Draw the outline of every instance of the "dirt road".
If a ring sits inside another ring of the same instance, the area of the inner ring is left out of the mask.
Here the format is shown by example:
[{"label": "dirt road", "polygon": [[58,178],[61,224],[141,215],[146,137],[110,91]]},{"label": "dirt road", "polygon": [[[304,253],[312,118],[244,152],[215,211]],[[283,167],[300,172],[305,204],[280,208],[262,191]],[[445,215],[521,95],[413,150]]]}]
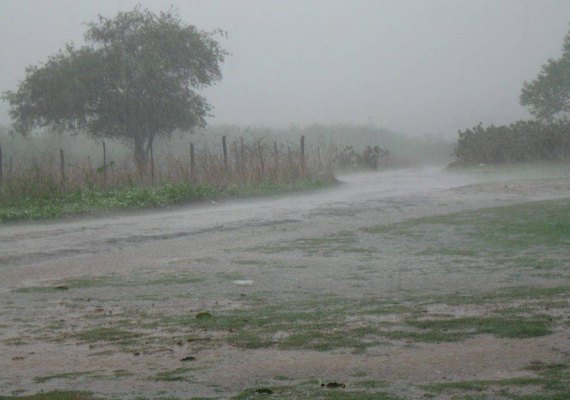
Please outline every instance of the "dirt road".
[{"label": "dirt road", "polygon": [[[568,274],[535,274],[519,268],[496,268],[487,256],[469,253],[445,253],[434,251],[442,239],[456,247],[453,231],[438,230],[438,243],[420,234],[380,236],[369,233],[421,218],[532,201],[570,197],[570,172],[567,168],[514,171],[451,172],[437,167],[344,176],[337,187],[313,193],[276,198],[196,205],[153,211],[0,226],[0,394],[21,394],[53,389],[72,390],[79,388],[117,397],[155,396],[166,393],[173,396],[227,398],[249,388],[282,384],[301,386],[320,379],[354,384],[365,381],[391,382],[391,391],[407,398],[424,395],[409,386],[452,380],[509,378],[529,375],[523,368],[531,362],[564,362],[569,355],[559,349],[570,348],[567,330],[556,329],[548,336],[514,339],[480,334],[457,340],[392,339],[389,333],[418,313],[438,315],[481,315],[489,305],[455,306],[439,297],[519,286],[545,288],[570,284]],[[392,310],[370,319],[370,306],[382,304]],[[556,257],[560,271],[568,267],[568,257],[562,252]],[[380,341],[378,332],[366,331],[371,325],[387,326]]]}]

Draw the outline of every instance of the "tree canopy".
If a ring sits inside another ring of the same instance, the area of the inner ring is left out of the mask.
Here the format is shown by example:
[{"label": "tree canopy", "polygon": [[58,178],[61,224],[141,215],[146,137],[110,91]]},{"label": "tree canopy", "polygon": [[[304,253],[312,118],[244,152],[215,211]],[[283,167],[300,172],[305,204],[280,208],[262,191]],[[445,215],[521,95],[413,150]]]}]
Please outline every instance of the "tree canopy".
[{"label": "tree canopy", "polygon": [[564,39],[562,56],[558,59],[549,59],[547,63],[543,65],[541,71],[536,79],[529,83],[525,81],[520,97],[520,102],[522,106],[527,106],[532,114],[539,119],[544,120],[550,120],[559,116],[566,116],[570,111],[570,31]]},{"label": "tree canopy", "polygon": [[209,102],[195,90],[211,85],[222,78],[220,66],[227,54],[215,39],[215,33],[202,31],[181,21],[176,11],[155,13],[137,7],[131,11],[118,13],[112,20],[100,16],[97,22],[90,23],[84,36],[86,44],[78,48],[68,45],[41,65],[27,68],[25,79],[19,83],[17,91],[4,93],[3,98],[9,101],[14,130],[24,135],[36,128],[49,127],[58,130],[83,130],[96,137],[106,137],[124,140],[134,144],[135,158],[139,166],[144,165],[154,138],[159,135],[169,135],[176,130],[186,130],[205,125],[205,119],[210,109]]}]

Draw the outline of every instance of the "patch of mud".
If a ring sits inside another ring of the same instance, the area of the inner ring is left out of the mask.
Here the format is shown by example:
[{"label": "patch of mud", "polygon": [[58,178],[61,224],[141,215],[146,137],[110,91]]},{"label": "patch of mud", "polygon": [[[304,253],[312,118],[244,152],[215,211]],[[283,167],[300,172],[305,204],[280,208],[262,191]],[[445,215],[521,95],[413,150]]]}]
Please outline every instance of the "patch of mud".
[{"label": "patch of mud", "polygon": [[[558,335],[535,339],[506,340],[483,335],[460,343],[420,344],[410,347],[376,347],[363,354],[355,355],[348,351],[320,352],[309,351],[243,350],[227,347],[195,353],[190,347],[166,348],[138,355],[115,352],[111,354],[91,355],[88,346],[75,346],[71,349],[51,344],[26,346],[16,349],[10,348],[3,355],[4,360],[14,372],[0,379],[0,390],[25,389],[29,391],[58,389],[73,390],[76,386],[75,379],[55,379],[39,384],[33,378],[68,373],[72,371],[92,371],[95,365],[98,376],[86,375],[81,378],[82,389],[95,391],[99,393],[131,397],[137,394],[155,395],[165,388],[164,383],[154,379],[160,371],[172,371],[188,365],[179,360],[191,353],[196,357],[187,373],[188,378],[168,385],[169,394],[187,397],[233,395],[247,388],[274,383],[277,377],[286,377],[293,382],[303,382],[313,379],[344,382],[349,386],[356,382],[355,371],[365,371],[367,380],[391,382],[396,387],[403,384],[422,384],[471,380],[499,380],[533,375],[525,368],[538,361],[546,364],[568,362],[569,354],[563,354],[561,350],[570,348],[568,332]],[[129,372],[128,376],[117,376],[117,370]],[[40,361],[50,359],[49,365]]]}]

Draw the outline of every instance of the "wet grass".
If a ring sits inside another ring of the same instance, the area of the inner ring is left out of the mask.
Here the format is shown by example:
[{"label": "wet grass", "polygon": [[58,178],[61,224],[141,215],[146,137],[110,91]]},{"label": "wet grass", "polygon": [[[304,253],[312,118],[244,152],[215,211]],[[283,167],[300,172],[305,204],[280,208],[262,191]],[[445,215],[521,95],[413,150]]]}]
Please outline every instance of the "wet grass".
[{"label": "wet grass", "polygon": [[331,176],[331,179],[315,178],[299,180],[291,183],[280,183],[276,184],[267,182],[255,184],[233,185],[223,187],[215,185],[200,185],[184,182],[150,186],[129,186],[107,189],[89,187],[65,190],[59,184],[52,182],[49,189],[26,196],[5,196],[4,200],[0,201],[0,223],[14,221],[56,218],[67,215],[79,214],[98,211],[163,207],[169,205],[225,198],[239,198],[275,195],[290,192],[321,189],[337,182]]},{"label": "wet grass", "polygon": [[447,295],[431,297],[431,300],[425,298],[427,302],[436,303],[442,303],[456,306],[474,304],[474,305],[506,303],[516,301],[525,301],[558,302],[562,308],[566,301],[566,306],[570,306],[568,300],[570,297],[570,286],[565,286],[541,287],[531,286],[509,287],[491,291],[484,291],[473,293],[456,293]]},{"label": "wet grass", "polygon": [[94,276],[92,277],[87,277],[68,279],[56,281],[49,285],[43,286],[34,286],[18,288],[13,291],[17,293],[39,294],[44,293],[53,293],[62,292],[73,289],[79,289],[94,288],[112,286],[124,286],[128,285],[116,276]]},{"label": "wet grass", "polygon": [[363,390],[345,389],[340,388],[336,389],[323,388],[317,382],[286,386],[279,386],[255,388],[245,390],[231,399],[236,400],[280,399],[285,400],[307,399],[324,400],[395,400],[399,398],[384,391]]},{"label": "wet grass", "polygon": [[236,259],[232,260],[234,264],[246,266],[263,266],[267,265],[267,262],[261,260],[245,259]]},{"label": "wet grass", "polygon": [[4,396],[0,395],[0,400],[101,400],[101,397],[97,397],[90,392],[76,391],[52,391],[48,392],[44,392],[31,395],[19,396]]},{"label": "wet grass", "polygon": [[98,371],[85,371],[83,372],[72,372],[43,376],[34,378],[34,382],[39,383],[44,383],[56,379],[69,379],[73,380],[82,377],[92,375]]},{"label": "wet grass", "polygon": [[[570,286],[560,284],[554,287],[524,286],[485,291],[477,290],[439,295],[404,295],[398,300],[373,296],[350,298],[343,293],[289,301],[275,300],[270,292],[254,292],[238,298],[242,308],[194,310],[169,314],[147,308],[121,317],[106,316],[104,327],[98,326],[102,322],[84,318],[91,326],[71,335],[60,332],[64,340],[74,339],[92,345],[95,351],[100,345],[110,344],[120,351],[142,352],[191,340],[194,351],[227,345],[243,349],[312,350],[316,351],[347,350],[357,353],[366,352],[369,348],[387,344],[456,342],[482,335],[513,339],[545,336],[561,328],[570,326],[570,321],[561,316],[570,307]],[[364,232],[341,232],[330,236],[301,239],[258,249],[270,253],[297,251],[305,255],[360,254],[374,250],[360,242],[380,234],[394,243],[403,237],[424,237],[428,245],[411,257],[477,257],[494,260],[491,267],[518,268],[552,272],[569,261],[559,256],[568,245],[563,220],[558,227],[552,225],[568,208],[564,201],[534,203],[521,215],[528,223],[522,226],[520,235],[503,233],[501,241],[492,233],[514,215],[504,207],[484,210],[484,218],[491,221],[489,226],[475,213],[460,213],[368,229]],[[532,376],[500,380],[445,382],[420,387],[426,395],[450,398],[488,398],[529,399],[564,398],[570,386],[568,365],[534,363],[526,369]],[[347,389],[330,390],[307,384],[295,384],[292,379],[287,386],[268,387],[272,395],[251,388],[237,395],[236,399],[280,398],[351,399],[393,399],[385,382],[367,381],[355,382]],[[173,288],[169,295],[176,295],[175,284],[204,282],[204,277],[182,272],[141,276],[134,280],[110,276],[57,281],[48,286],[16,289],[18,293],[58,294],[63,291],[112,286],[143,287],[147,285],[162,285]],[[188,382],[191,378],[190,368],[179,368],[157,373],[147,379],[164,382]],[[265,262],[250,256],[229,261],[240,266],[287,268],[308,268],[312,264],[287,266],[273,261]],[[213,273],[213,280],[222,282],[245,278],[241,272]],[[370,270],[359,274],[347,272],[343,279],[361,280]],[[35,379],[74,379],[80,376],[60,374]],[[533,217],[545,221],[531,224],[532,214],[539,206],[545,210]],[[195,318],[199,310],[210,314],[210,318]],[[57,331],[65,327],[56,324],[47,328]],[[53,400],[49,397],[28,397],[34,400]],[[64,397],[67,392],[49,392]],[[107,350],[102,354],[113,354]]]},{"label": "wet grass", "polygon": [[[502,338],[530,338],[548,335],[558,327],[570,323],[560,316],[569,306],[570,286],[545,288],[531,287],[508,288],[470,294],[461,293],[439,296],[414,296],[398,301],[387,298],[370,297],[349,299],[339,295],[317,296],[303,300],[275,302],[269,292],[258,292],[238,297],[241,308],[192,310],[186,313],[165,314],[163,308],[143,308],[125,315],[94,313],[89,307],[84,318],[87,323],[83,330],[72,333],[65,332],[66,324],[59,323],[47,326],[27,339],[62,343],[71,339],[90,344],[99,353],[101,345],[110,344],[119,352],[144,352],[166,346],[175,346],[189,338],[200,338],[192,344],[199,349],[217,347],[224,343],[244,349],[263,349],[328,351],[338,349],[347,349],[355,353],[365,352],[368,348],[395,342],[418,342],[431,343],[461,341],[478,335],[487,334]],[[209,318],[196,318],[202,311]]]},{"label": "wet grass", "polygon": [[376,250],[359,245],[359,240],[357,233],[348,231],[341,231],[335,234],[323,237],[305,238],[298,239],[284,243],[259,246],[250,250],[261,252],[267,254],[272,254],[296,251],[301,252],[308,256],[321,255],[326,257],[330,257],[340,253],[349,254],[359,254],[370,255],[376,253]]},{"label": "wet grass", "polygon": [[20,337],[15,337],[13,338],[3,339],[4,344],[12,346],[20,346],[29,344],[29,342]]},{"label": "wet grass", "polygon": [[481,334],[491,334],[498,337],[509,338],[526,338],[544,336],[552,333],[553,318],[549,316],[541,316],[525,317],[521,316],[501,317],[490,316],[478,317],[466,317],[450,319],[428,320],[413,320],[407,321],[407,325],[419,329],[423,332],[428,331],[435,337],[448,338],[444,341],[452,340],[458,336],[464,338]]},{"label": "wet grass", "polygon": [[546,364],[538,361],[531,364],[526,370],[535,372],[535,376],[519,377],[500,380],[483,380],[448,382],[421,386],[426,392],[453,398],[495,398],[497,391],[501,394],[500,398],[520,400],[561,399],[570,399],[569,391],[570,387],[570,372],[567,364]]},{"label": "wet grass", "polygon": [[[545,250],[551,251],[570,244],[570,199],[526,203],[521,205],[481,209],[437,216],[419,218],[395,224],[373,226],[365,229],[364,232],[395,237],[421,238],[420,244],[427,247],[419,251],[417,255],[434,255],[493,256],[500,255],[510,257],[507,261],[525,263],[535,263],[539,266],[543,259],[529,260],[529,255],[520,256],[521,252],[538,251],[543,257]],[[552,258],[547,262],[553,266],[558,266],[565,261]]]},{"label": "wet grass", "polygon": [[[527,292],[518,288],[476,294],[471,297],[461,296],[458,301],[454,296],[433,298],[429,297],[411,299],[405,302],[395,302],[384,299],[347,299],[336,296],[329,298],[271,304],[268,298],[263,301],[255,301],[245,308],[218,311],[209,313],[209,318],[197,318],[195,313],[165,316],[157,319],[147,328],[160,327],[174,333],[182,330],[218,338],[231,345],[246,349],[271,348],[283,350],[307,350],[326,351],[345,348],[357,353],[392,340],[433,343],[459,341],[479,335],[488,334],[503,338],[530,338],[548,335],[562,322],[559,316],[549,314],[544,304],[555,304],[554,310],[560,310],[566,307],[557,296],[561,293],[567,293],[565,288],[536,288]],[[478,315],[454,317],[455,313],[467,304],[484,304]],[[447,313],[425,311],[428,305],[443,303],[448,309]]]},{"label": "wet grass", "polygon": [[188,372],[193,370],[190,368],[177,368],[173,370],[165,371],[161,372],[152,377],[151,380],[164,382],[185,381],[189,381]]},{"label": "wet grass", "polygon": [[12,292],[26,294],[45,294],[65,292],[69,290],[76,290],[107,287],[112,287],[119,288],[123,287],[160,286],[180,284],[199,283],[204,282],[205,278],[196,274],[187,272],[179,273],[167,273],[151,274],[147,276],[143,275],[139,276],[135,279],[131,278],[121,277],[114,275],[87,277],[60,280],[44,286],[30,286],[14,289]]}]

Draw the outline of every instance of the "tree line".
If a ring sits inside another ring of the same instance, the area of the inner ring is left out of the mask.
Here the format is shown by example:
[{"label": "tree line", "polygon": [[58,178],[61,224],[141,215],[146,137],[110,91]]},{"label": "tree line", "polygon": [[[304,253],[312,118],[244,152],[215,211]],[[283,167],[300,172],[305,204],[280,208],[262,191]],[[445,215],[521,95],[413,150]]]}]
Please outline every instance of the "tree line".
[{"label": "tree line", "polygon": [[570,160],[570,119],[560,119],[551,121],[530,120],[524,121],[518,121],[509,125],[485,127],[481,124],[469,129],[459,132],[459,136],[454,149],[456,160],[454,165],[501,164],[539,161]]},{"label": "tree line", "polygon": [[570,110],[570,31],[563,40],[562,55],[559,59],[551,59],[543,65],[540,73],[534,81],[524,83],[520,96],[520,104],[527,107],[535,119],[515,122],[509,125],[485,127],[481,124],[469,129],[458,132],[459,136],[454,148],[454,152],[456,160],[453,165],[497,164],[536,161],[561,160],[570,160],[570,121],[568,117]]}]

